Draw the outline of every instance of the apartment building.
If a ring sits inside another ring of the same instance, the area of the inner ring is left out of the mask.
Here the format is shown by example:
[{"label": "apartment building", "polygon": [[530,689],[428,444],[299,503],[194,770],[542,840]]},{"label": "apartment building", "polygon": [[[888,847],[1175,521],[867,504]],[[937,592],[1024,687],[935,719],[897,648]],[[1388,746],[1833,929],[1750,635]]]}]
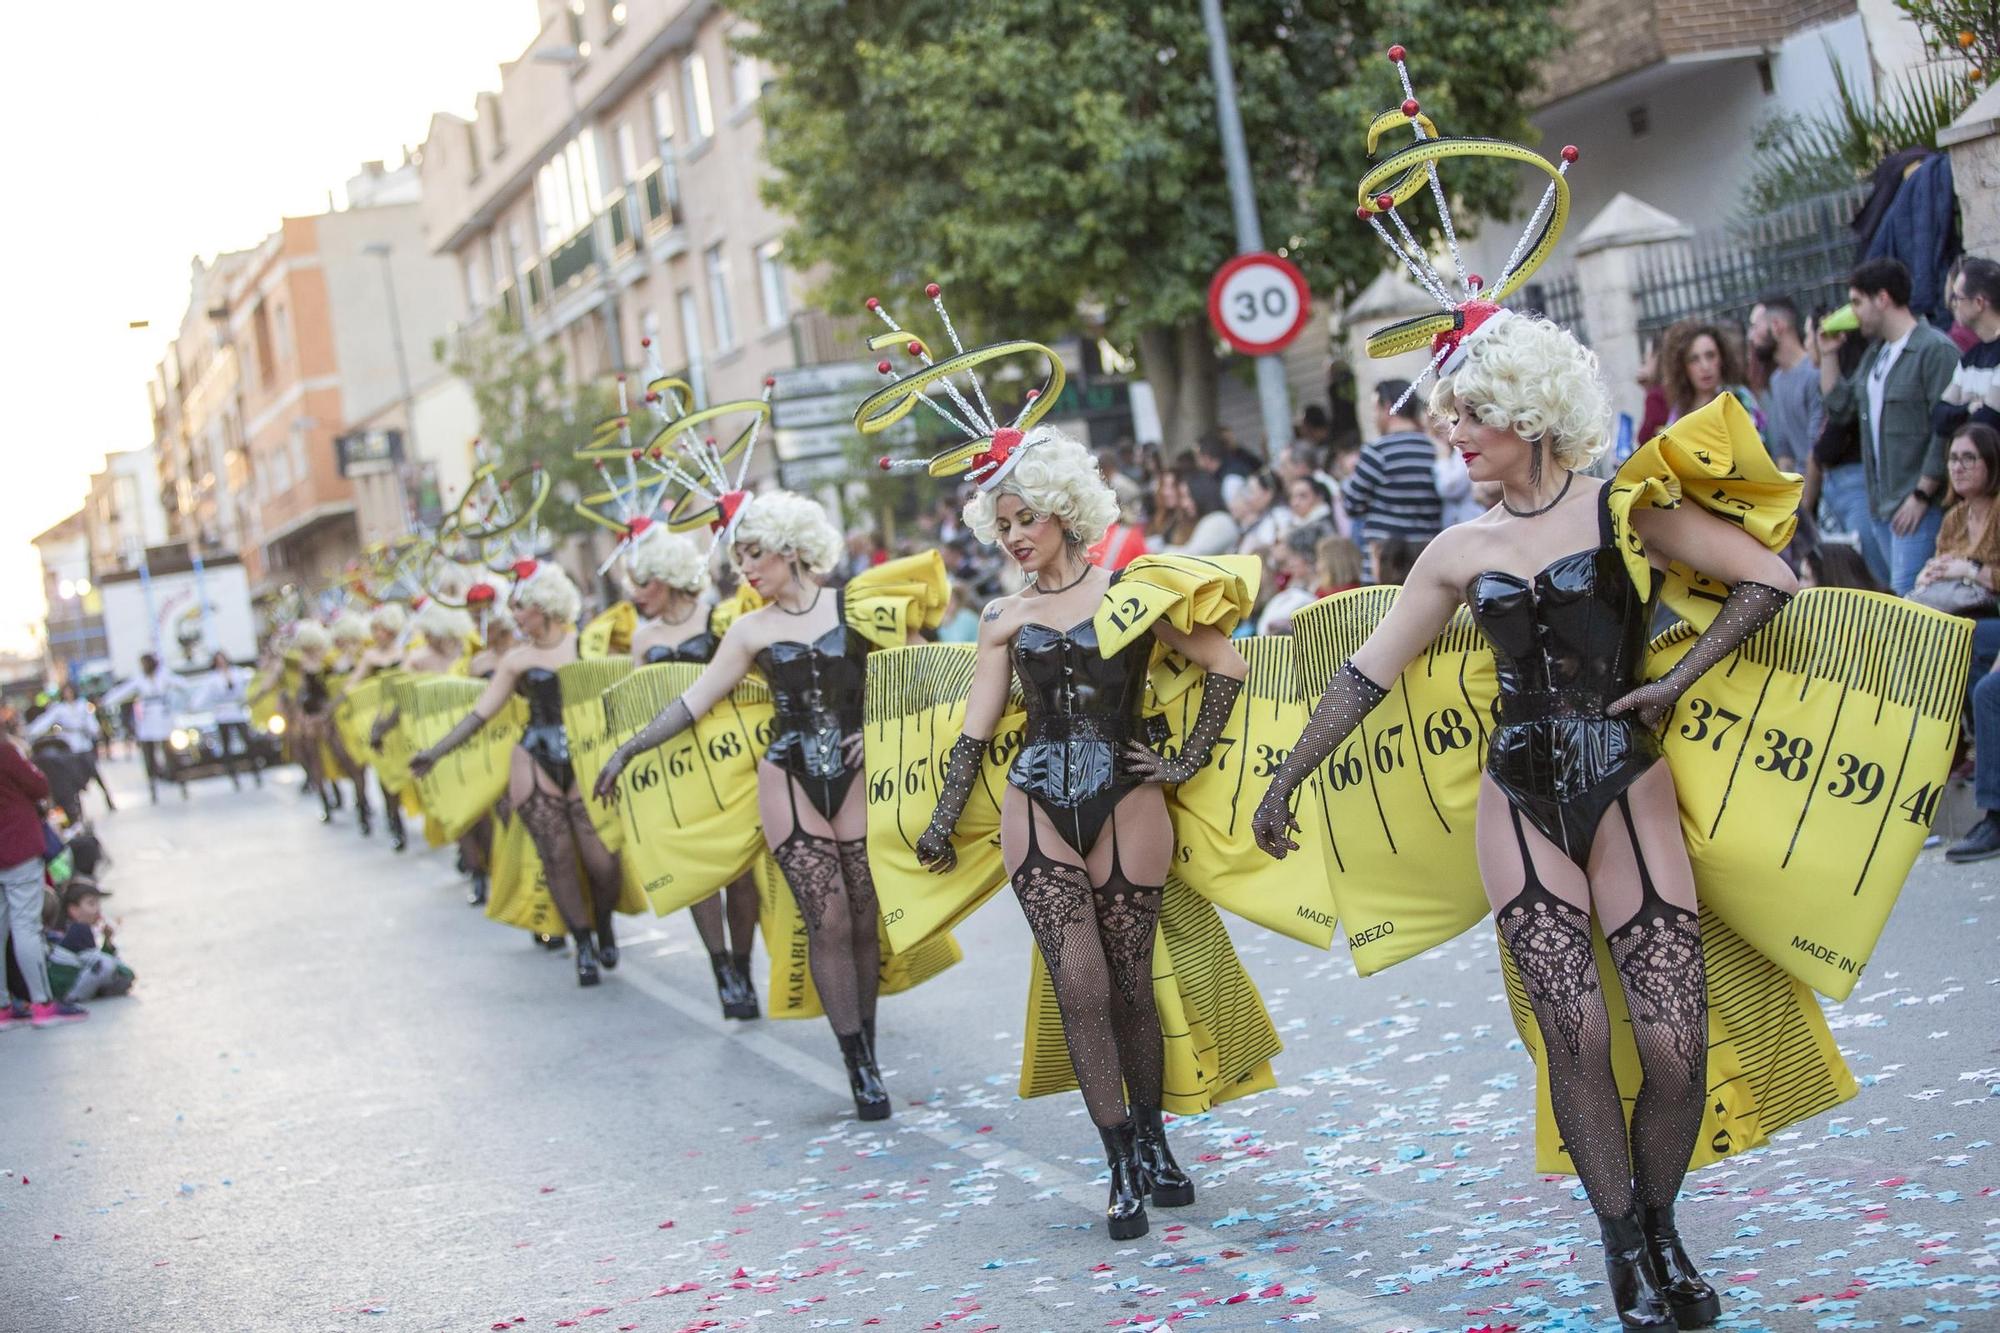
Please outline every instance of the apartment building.
[{"label": "apartment building", "polygon": [[102,600],[92,580],[88,528],[81,509],[31,539],[41,564],[45,604],[43,642],[51,665],[60,665],[63,678],[74,678],[86,663],[108,656],[102,611]]},{"label": "apartment building", "polygon": [[89,579],[100,586],[108,575],[136,568],[143,550],[169,542],[170,536],[153,447],[108,454],[101,470],[91,476],[82,515],[90,561]]},{"label": "apartment building", "polygon": [[208,263],[197,257],[191,261],[189,299],[176,334],[157,365],[148,388],[153,424],[153,457],[168,539],[205,551],[236,551],[241,539],[242,519],[231,469],[240,473],[243,438],[237,382],[237,361],[227,330],[227,292],[248,258],[248,252],[227,252]]},{"label": "apartment building", "polygon": [[256,595],[291,582],[317,588],[331,582],[365,542],[408,530],[411,496],[431,493],[423,479],[452,475],[461,492],[469,469],[472,411],[462,386],[452,385],[433,352],[456,308],[454,271],[422,245],[415,166],[387,170],[373,162],[347,184],[347,206],[314,216],[290,218],[236,264],[219,315],[234,358],[242,445],[228,476],[241,514],[239,549]]},{"label": "apartment building", "polygon": [[[685,376],[707,403],[758,394],[765,375],[801,365],[861,360],[861,341],[803,305],[803,283],[786,265],[780,238],[786,222],[758,199],[764,70],[730,46],[737,19],[705,0],[539,0],[542,28],[527,52],[501,69],[500,89],[479,96],[473,118],[434,116],[421,156],[424,219],[429,243],[456,266],[465,320],[506,315],[534,342],[561,349],[573,377],[587,380],[636,365],[641,338],[653,338],[667,367]],[[780,430],[778,450],[792,485],[829,475],[837,462],[837,429]],[[840,374],[799,379],[820,389]]]}]

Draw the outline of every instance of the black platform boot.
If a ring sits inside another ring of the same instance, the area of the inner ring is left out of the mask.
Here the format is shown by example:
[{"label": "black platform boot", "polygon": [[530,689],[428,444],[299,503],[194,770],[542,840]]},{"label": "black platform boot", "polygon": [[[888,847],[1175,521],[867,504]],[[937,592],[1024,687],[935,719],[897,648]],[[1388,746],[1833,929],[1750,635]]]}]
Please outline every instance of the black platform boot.
[{"label": "black platform boot", "polygon": [[754,993],[749,991],[747,980],[739,971],[733,958],[725,952],[717,952],[710,955],[718,992],[718,998],[723,1016],[728,1019],[757,1018],[758,1014]]},{"label": "black platform boot", "polygon": [[1115,1240],[1131,1240],[1147,1235],[1149,1224],[1145,1211],[1143,1172],[1136,1154],[1136,1136],[1133,1122],[1128,1120],[1114,1127],[1099,1127],[1110,1172],[1110,1180],[1106,1214],[1109,1236]]},{"label": "black platform boot", "polygon": [[606,913],[598,919],[596,926],[596,956],[605,970],[615,970],[618,964],[620,954],[615,938],[613,926],[615,911]]},{"label": "black platform boot", "polygon": [[399,797],[385,791],[383,795],[386,825],[390,834],[391,846],[393,851],[400,852],[405,851],[407,844],[407,835],[403,820]]},{"label": "black platform boot", "polygon": [[761,1015],[758,996],[755,988],[750,955],[746,952],[741,954],[731,954],[730,958],[741,984],[743,997],[742,1012],[730,1016],[746,1019],[758,1019]]},{"label": "black platform boot", "polygon": [[486,873],[474,872],[470,876],[466,897],[468,904],[475,906],[483,905],[488,899],[489,883]]},{"label": "black platform boot", "polygon": [[1615,1217],[1599,1214],[1610,1292],[1622,1329],[1672,1329],[1677,1326],[1665,1296],[1661,1293],[1637,1215],[1631,1212]]},{"label": "black platform boot", "polygon": [[1672,1207],[1643,1207],[1640,1214],[1641,1230],[1662,1291],[1679,1328],[1689,1330],[1711,1327],[1722,1313],[1719,1296],[1700,1274],[1680,1242]]},{"label": "black platform boot", "polygon": [[576,968],[577,982],[580,987],[596,986],[601,981],[597,957],[589,929],[573,932],[576,954]]},{"label": "black platform boot", "polygon": [[1188,1206],[1194,1202],[1195,1192],[1192,1180],[1174,1158],[1166,1138],[1161,1109],[1135,1106],[1132,1113],[1135,1127],[1136,1153],[1144,1179],[1145,1190],[1154,1206],[1165,1208]]},{"label": "black platform boot", "polygon": [[867,1046],[865,1034],[857,1032],[852,1034],[836,1034],[850,1081],[857,1119],[863,1121],[876,1121],[888,1118],[891,1113],[891,1103]]},{"label": "black platform boot", "polygon": [[354,795],[358,827],[360,834],[365,837],[372,836],[372,811],[365,794],[357,783]]}]

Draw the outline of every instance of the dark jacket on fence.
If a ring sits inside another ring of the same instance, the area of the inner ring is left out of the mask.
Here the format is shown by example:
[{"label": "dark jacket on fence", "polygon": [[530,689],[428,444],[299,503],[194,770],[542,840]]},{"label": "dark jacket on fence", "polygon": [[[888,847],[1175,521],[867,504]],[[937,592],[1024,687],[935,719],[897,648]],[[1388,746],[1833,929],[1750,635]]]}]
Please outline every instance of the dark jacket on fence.
[{"label": "dark jacket on fence", "polygon": [[1942,326],[1950,322],[1944,295],[1949,269],[1962,253],[1950,157],[1940,152],[1927,158],[1904,180],[1869,243],[1866,258],[1889,257],[1900,260],[1910,272],[1912,287],[1909,308],[1920,317]]},{"label": "dark jacket on fence", "polygon": [[1946,440],[1932,434],[1931,412],[1959,365],[1957,344],[1937,329],[1919,319],[1912,328],[1905,346],[1889,369],[1883,388],[1879,446],[1870,419],[1868,380],[1884,348],[1879,341],[1868,349],[1853,375],[1840,380],[1823,400],[1827,422],[1857,425],[1872,514],[1885,523],[1925,476],[1944,485]]}]

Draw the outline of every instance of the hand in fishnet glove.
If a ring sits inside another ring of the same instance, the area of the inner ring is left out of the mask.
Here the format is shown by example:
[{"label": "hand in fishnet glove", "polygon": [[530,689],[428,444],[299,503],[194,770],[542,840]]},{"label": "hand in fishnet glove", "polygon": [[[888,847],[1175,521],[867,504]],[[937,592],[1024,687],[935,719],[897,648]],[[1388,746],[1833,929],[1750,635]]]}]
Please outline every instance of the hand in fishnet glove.
[{"label": "hand in fishnet glove", "polygon": [[1783,610],[1793,594],[1751,580],[1736,584],[1708,628],[1693,643],[1677,664],[1659,680],[1643,685],[1614,701],[1606,710],[1610,717],[1630,712],[1648,729],[1657,729],[1686,690]]},{"label": "hand in fishnet glove", "polygon": [[1298,786],[1324,761],[1388,693],[1348,662],[1334,675],[1302,734],[1273,777],[1252,818],[1252,834],[1259,846],[1275,859],[1282,859],[1298,846],[1288,834],[1301,828],[1291,813],[1290,798]]},{"label": "hand in fishnet glove", "polygon": [[977,776],[988,743],[986,739],[960,735],[946,760],[938,802],[929,825],[916,843],[915,851],[919,861],[936,873],[947,873],[956,866],[956,852],[951,843],[951,833],[962,814]]},{"label": "hand in fishnet glove", "polygon": [[1204,678],[1203,698],[1195,720],[1179,753],[1171,759],[1136,740],[1129,742],[1124,755],[1126,771],[1141,782],[1178,784],[1189,780],[1204,766],[1229,717],[1243,683],[1240,679],[1209,672]]}]

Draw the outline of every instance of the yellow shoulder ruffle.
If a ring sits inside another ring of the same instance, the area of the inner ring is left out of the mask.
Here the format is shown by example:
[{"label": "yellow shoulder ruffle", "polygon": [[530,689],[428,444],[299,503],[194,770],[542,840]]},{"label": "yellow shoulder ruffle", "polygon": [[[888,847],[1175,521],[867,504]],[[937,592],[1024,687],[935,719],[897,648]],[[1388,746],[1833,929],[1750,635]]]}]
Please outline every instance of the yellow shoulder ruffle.
[{"label": "yellow shoulder ruffle", "polygon": [[[1635,509],[1676,507],[1685,499],[1744,529],[1773,551],[1783,550],[1794,533],[1803,482],[1800,476],[1779,470],[1770,458],[1748,412],[1733,394],[1723,393],[1708,405],[1677,421],[1632,455],[1619,469],[1606,496],[1617,544],[1634,585],[1644,594],[1652,593],[1655,573],[1630,519]],[[1729,591],[1728,586],[1678,562],[1670,563],[1659,591],[1667,606],[1697,629],[1705,629]]]},{"label": "yellow shoulder ruffle", "polygon": [[578,644],[579,656],[585,658],[630,657],[632,637],[638,622],[637,607],[628,600],[620,600],[594,618],[579,631]]},{"label": "yellow shoulder ruffle", "polygon": [[[1092,622],[1103,654],[1107,659],[1122,650],[1162,620],[1184,634],[1199,626],[1211,626],[1228,636],[1252,612],[1261,578],[1261,562],[1255,557],[1238,555],[1205,557],[1145,554],[1128,564],[1101,602]],[[1153,654],[1150,678],[1157,701],[1164,704],[1180,696],[1197,678],[1186,662],[1159,643]]]},{"label": "yellow shoulder ruffle", "polygon": [[879,647],[899,647],[908,643],[911,630],[934,629],[941,623],[949,592],[949,580],[940,555],[935,550],[887,561],[853,578],[843,588],[846,624]]}]

